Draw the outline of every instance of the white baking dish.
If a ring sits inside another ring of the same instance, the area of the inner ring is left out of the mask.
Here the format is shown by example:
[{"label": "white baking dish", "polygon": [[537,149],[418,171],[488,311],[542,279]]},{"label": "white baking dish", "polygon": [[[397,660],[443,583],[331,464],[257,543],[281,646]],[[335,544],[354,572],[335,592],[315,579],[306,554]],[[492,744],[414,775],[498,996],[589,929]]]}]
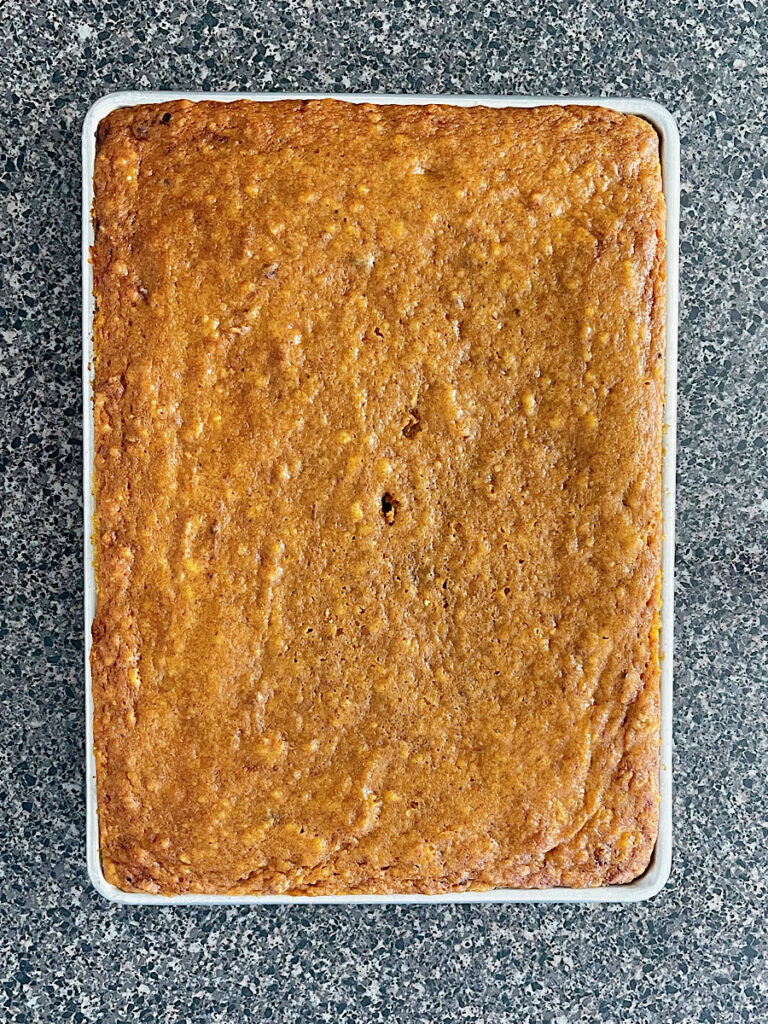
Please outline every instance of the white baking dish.
[{"label": "white baking dish", "polygon": [[[633,902],[653,897],[667,882],[671,865],[672,829],[672,704],[676,400],[678,291],[679,135],[672,115],[658,104],[646,100],[603,98],[543,97],[309,94],[141,92],[120,92],[103,97],[92,106],[85,117],[82,136],[82,227],[84,539],[85,681],[87,811],[87,865],[92,884],[106,899],[127,904],[211,904],[389,903],[412,904],[515,902]],[[661,654],[661,759],[659,836],[652,862],[642,877],[628,884],[591,889],[555,888],[540,890],[513,889],[434,895],[340,895],[319,897],[195,895],[171,897],[123,892],[106,881],[100,864],[96,780],[92,730],[93,708],[90,666],[91,632],[96,600],[92,542],[93,495],[92,476],[94,437],[91,392],[93,286],[90,250],[94,237],[91,216],[96,129],[101,119],[118,107],[179,99],[232,101],[239,99],[265,100],[338,98],[352,102],[408,104],[448,103],[462,106],[527,107],[551,104],[599,105],[646,118],[660,135],[663,183],[667,207],[667,242],[666,389],[663,479],[663,560]]]}]

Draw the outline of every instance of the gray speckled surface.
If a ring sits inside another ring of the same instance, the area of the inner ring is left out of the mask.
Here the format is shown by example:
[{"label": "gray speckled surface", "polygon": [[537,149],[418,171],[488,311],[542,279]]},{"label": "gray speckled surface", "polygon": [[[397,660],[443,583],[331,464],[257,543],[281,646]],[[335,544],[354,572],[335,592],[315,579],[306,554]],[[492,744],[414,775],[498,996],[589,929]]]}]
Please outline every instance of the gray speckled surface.
[{"label": "gray speckled surface", "polygon": [[[763,917],[768,866],[765,803],[768,673],[768,423],[767,253],[768,55],[763,3],[655,2],[498,4],[494,2],[341,4],[266,0],[251,11],[233,2],[106,4],[69,0],[41,6],[7,0],[0,30],[0,261],[0,391],[2,778],[0,849],[0,1018],[4,1021],[373,1021],[730,1022],[768,1020],[768,953]],[[132,909],[107,905],[89,886],[84,867],[79,374],[79,131],[85,109],[103,92],[132,87],[621,94],[648,96],[667,104],[679,119],[683,149],[682,296],[680,372],[675,801],[676,843],[672,881],[656,900],[639,906],[497,906],[452,908]]]}]

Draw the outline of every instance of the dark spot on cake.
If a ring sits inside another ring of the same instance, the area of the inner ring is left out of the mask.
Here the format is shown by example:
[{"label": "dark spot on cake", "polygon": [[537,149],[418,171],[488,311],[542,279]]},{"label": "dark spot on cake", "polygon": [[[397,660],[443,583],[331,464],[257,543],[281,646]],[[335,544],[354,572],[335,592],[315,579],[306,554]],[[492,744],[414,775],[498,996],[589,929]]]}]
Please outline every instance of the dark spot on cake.
[{"label": "dark spot on cake", "polygon": [[413,438],[422,428],[420,421],[420,415],[417,409],[414,408],[409,411],[409,417],[407,422],[402,431],[403,435],[409,439]]},{"label": "dark spot on cake", "polygon": [[392,525],[394,522],[396,513],[399,506],[399,501],[393,498],[391,494],[388,492],[383,495],[381,500],[382,514],[388,524]]}]

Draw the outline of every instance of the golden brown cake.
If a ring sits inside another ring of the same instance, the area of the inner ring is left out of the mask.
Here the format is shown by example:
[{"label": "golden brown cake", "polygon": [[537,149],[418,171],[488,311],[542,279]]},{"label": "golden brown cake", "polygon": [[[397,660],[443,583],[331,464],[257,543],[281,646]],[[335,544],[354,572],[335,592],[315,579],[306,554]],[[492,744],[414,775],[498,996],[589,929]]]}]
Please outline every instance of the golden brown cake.
[{"label": "golden brown cake", "polygon": [[290,101],[146,105],[114,112],[100,123],[95,175],[95,460],[97,599],[92,658],[100,843],[105,876],[122,889],[166,893],[431,893],[493,887],[594,886],[628,881],[645,870],[657,833],[664,284],[663,204],[657,135],[646,121],[595,107],[496,109]]}]

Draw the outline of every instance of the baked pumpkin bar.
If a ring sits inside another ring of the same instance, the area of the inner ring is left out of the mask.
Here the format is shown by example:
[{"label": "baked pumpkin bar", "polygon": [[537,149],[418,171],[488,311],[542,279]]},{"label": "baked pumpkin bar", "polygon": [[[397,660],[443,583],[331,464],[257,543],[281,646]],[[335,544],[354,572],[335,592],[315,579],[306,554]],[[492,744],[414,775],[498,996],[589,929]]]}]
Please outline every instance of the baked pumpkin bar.
[{"label": "baked pumpkin bar", "polygon": [[502,887],[595,886],[630,881],[646,868],[656,840],[658,815],[661,480],[664,367],[664,210],[657,135],[649,122],[595,106],[504,109],[321,102],[171,102],[115,110],[99,125],[93,217],[96,614],[91,658],[101,855],[105,877],[120,889],[162,893],[436,893]]}]

